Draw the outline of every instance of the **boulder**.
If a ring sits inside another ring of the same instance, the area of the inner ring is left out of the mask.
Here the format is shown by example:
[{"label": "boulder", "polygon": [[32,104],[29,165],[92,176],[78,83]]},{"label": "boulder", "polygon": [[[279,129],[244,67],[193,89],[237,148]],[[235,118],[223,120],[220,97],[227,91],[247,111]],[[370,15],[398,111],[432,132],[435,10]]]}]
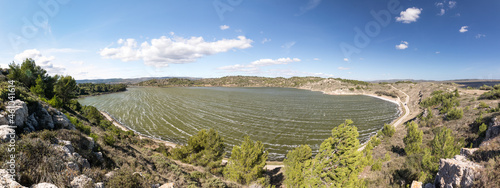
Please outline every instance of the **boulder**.
[{"label": "boulder", "polygon": [[80,169],[77,163],[73,162],[66,162],[66,164],[67,168],[71,170],[76,172],[80,172]]},{"label": "boulder", "polygon": [[104,183],[103,182],[99,182],[94,184],[94,188],[105,188]]},{"label": "boulder", "polygon": [[40,184],[32,185],[31,188],[59,188],[55,185],[50,183],[38,183]]},{"label": "boulder", "polygon": [[100,162],[104,161],[103,155],[102,152],[94,152],[95,156],[96,156],[97,160],[102,161]]},{"label": "boulder", "polygon": [[88,140],[88,144],[86,145],[89,150],[93,150],[94,146],[95,146],[95,142],[93,138],[91,137],[86,136],[84,137]]},{"label": "boulder", "polygon": [[55,126],[58,127],[66,129],[70,129],[71,130],[75,129],[75,127],[70,121],[67,117],[66,115],[62,114],[55,114],[57,115],[53,115],[52,118]]},{"label": "boulder", "polygon": [[0,187],[17,188],[26,188],[14,180],[11,175],[8,171],[4,169],[0,169]]},{"label": "boulder", "polygon": [[13,110],[15,115],[14,120],[14,126],[19,127],[24,127],[24,125],[27,120],[29,114],[28,108],[25,102],[18,99],[8,104],[7,105],[7,109],[8,111]]},{"label": "boulder", "polygon": [[428,183],[423,187],[426,188],[435,188],[435,187],[432,183]]},{"label": "boulder", "polygon": [[7,113],[6,111],[2,111],[0,114],[0,124],[3,125],[7,125],[9,124],[8,119]]},{"label": "boulder", "polygon": [[492,118],[492,122],[490,123],[488,128],[486,132],[484,141],[486,141],[499,135],[500,133],[500,119],[495,117],[496,118]]},{"label": "boulder", "polygon": [[482,167],[479,165],[468,160],[462,155],[457,155],[452,159],[440,159],[439,166],[439,170],[436,177],[434,184],[438,187],[442,188],[455,187],[467,188],[473,186],[473,182],[478,175],[479,171]]},{"label": "boulder", "polygon": [[74,152],[74,147],[72,145],[71,141],[63,140],[58,140],[58,144],[62,146],[67,148],[71,154],[72,153]]},{"label": "boulder", "polygon": [[115,171],[111,171],[109,172],[104,175],[106,180],[108,180],[112,178],[115,174]]},{"label": "boulder", "polygon": [[470,158],[472,157],[474,152],[478,150],[480,148],[462,148],[460,151],[460,155],[467,157],[465,158]]},{"label": "boulder", "polygon": [[166,183],[164,184],[158,188],[174,188],[174,183]]},{"label": "boulder", "polygon": [[413,181],[410,187],[411,188],[422,188],[422,183],[423,182]]},{"label": "boulder", "polygon": [[54,128],[54,124],[52,116],[49,113],[44,107],[39,107],[35,113],[36,114],[35,117],[37,119],[39,127],[35,127],[38,129],[52,129]]},{"label": "boulder", "polygon": [[13,126],[5,125],[1,125],[0,128],[0,141],[3,142],[9,142],[11,138],[13,134],[15,139],[15,131]]},{"label": "boulder", "polygon": [[26,125],[24,129],[24,131],[30,133],[28,132],[32,132],[36,130],[37,127],[38,129],[38,122],[35,117],[35,113],[32,114],[27,118]]},{"label": "boulder", "polygon": [[87,177],[87,176],[82,174],[82,175],[75,177],[70,183],[71,187],[74,188],[83,188],[88,187],[85,185],[92,184],[92,185],[94,184],[93,181],[95,181],[91,178]]}]

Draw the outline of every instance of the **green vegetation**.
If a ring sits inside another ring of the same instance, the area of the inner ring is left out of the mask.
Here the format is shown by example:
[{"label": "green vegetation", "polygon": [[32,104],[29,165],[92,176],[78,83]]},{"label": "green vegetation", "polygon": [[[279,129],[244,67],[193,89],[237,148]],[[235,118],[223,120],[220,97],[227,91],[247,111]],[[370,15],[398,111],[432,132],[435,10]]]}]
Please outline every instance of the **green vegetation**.
[{"label": "green vegetation", "polygon": [[460,108],[454,108],[450,110],[449,110],[446,116],[447,119],[450,120],[454,120],[461,119],[463,116],[463,110]]},{"label": "green vegetation", "polygon": [[412,81],[396,81],[395,84],[405,83],[410,84],[418,84]]},{"label": "green vegetation", "polygon": [[312,159],[312,152],[311,148],[307,145],[302,145],[287,153],[286,159],[282,162],[284,162],[285,168],[284,175],[286,178],[283,183],[288,187],[293,187],[297,185],[304,185],[305,180],[304,178],[306,163]]},{"label": "green vegetation", "polygon": [[395,133],[395,129],[393,125],[389,124],[384,124],[384,126],[382,130],[382,134],[386,137],[392,137]]},{"label": "green vegetation", "polygon": [[490,91],[489,91],[480,95],[479,99],[488,99],[493,100],[500,99],[500,84],[495,85]]},{"label": "green vegetation", "polygon": [[423,133],[422,131],[418,129],[418,124],[413,121],[407,124],[407,134],[404,138],[403,140],[404,140],[405,147],[404,149],[406,154],[409,155],[420,152],[421,150],[422,141]]},{"label": "green vegetation", "polygon": [[481,137],[485,137],[486,131],[488,127],[487,126],[485,123],[482,123],[479,127],[478,131],[478,135]]},{"label": "green vegetation", "polygon": [[377,94],[379,96],[386,95],[384,96],[389,96],[393,98],[397,98],[398,96],[394,91],[390,92],[386,91],[376,91],[375,94]]},{"label": "green vegetation", "polygon": [[334,79],[342,82],[347,83],[348,83],[356,85],[366,85],[364,86],[372,85],[370,83],[362,81],[356,80],[344,79],[340,78],[336,78]]},{"label": "green vegetation", "polygon": [[91,83],[79,83],[78,86],[78,94],[81,95],[93,95],[101,93],[116,92],[126,91],[127,85],[125,84],[107,84],[101,83],[97,84]]},{"label": "green vegetation", "polygon": [[197,79],[176,78],[160,79],[154,79],[146,81],[141,82],[136,85],[141,86],[148,86],[171,87],[180,87],[203,86],[221,86],[244,87],[298,87],[308,83],[318,82],[324,78],[316,77],[296,77],[286,78],[280,77],[274,78],[251,76],[227,76],[219,78]]},{"label": "green vegetation", "polygon": [[489,108],[489,105],[482,101],[481,101],[479,105],[479,108]]},{"label": "green vegetation", "polygon": [[182,160],[184,162],[196,165],[203,166],[208,166],[212,168],[220,167],[221,162],[224,155],[224,151],[225,147],[224,145],[224,141],[215,130],[211,129],[208,131],[203,129],[196,134],[188,139],[187,145],[179,147],[174,148],[172,151],[172,155],[174,159]]},{"label": "green vegetation", "polygon": [[309,146],[302,146],[288,153],[287,156],[285,169],[285,178],[291,180],[286,180],[285,184],[300,187],[357,187],[364,186],[364,182],[358,179],[358,174],[364,169],[363,154],[358,149],[360,145],[359,142],[357,128],[352,125],[352,120],[346,120],[345,122],[332,130],[332,137],[328,138],[321,144],[319,152],[314,158],[311,158],[311,152]]},{"label": "green vegetation", "polygon": [[263,144],[259,141],[255,142],[251,140],[247,135],[241,146],[233,146],[232,152],[227,165],[224,172],[224,176],[230,180],[235,181],[239,183],[245,184],[249,184],[253,182],[253,181],[257,181],[261,183],[266,181],[263,178],[264,167],[266,163],[267,157],[267,152],[265,152]]}]

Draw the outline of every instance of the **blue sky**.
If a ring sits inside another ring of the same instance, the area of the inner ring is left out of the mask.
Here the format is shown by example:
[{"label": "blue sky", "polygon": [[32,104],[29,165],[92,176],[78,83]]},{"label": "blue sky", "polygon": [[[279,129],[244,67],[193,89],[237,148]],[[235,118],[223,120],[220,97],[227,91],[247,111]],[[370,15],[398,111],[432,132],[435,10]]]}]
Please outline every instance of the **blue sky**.
[{"label": "blue sky", "polygon": [[458,1],[441,0],[431,1],[383,0],[379,1],[367,0],[360,1],[348,0],[259,0],[125,1],[112,0],[106,1],[41,0],[37,1],[0,1],[0,65],[3,69],[11,62],[20,63],[23,58],[30,57],[52,74],[71,75],[78,79],[115,78],[128,78],[158,76],[218,77],[230,75],[250,75],[276,77],[307,76],[336,77],[365,80],[390,79],[500,79],[500,1]]}]

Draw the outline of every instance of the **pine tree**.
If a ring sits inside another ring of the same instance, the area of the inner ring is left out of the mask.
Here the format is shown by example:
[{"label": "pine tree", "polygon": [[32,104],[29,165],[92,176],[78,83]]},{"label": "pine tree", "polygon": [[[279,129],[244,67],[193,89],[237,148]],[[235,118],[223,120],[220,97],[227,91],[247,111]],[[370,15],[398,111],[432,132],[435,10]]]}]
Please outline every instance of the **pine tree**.
[{"label": "pine tree", "polygon": [[451,158],[456,155],[459,154],[460,148],[460,147],[455,141],[451,130],[445,127],[444,127],[436,134],[434,138],[431,142],[432,154],[437,159],[436,161],[441,158]]},{"label": "pine tree", "polygon": [[423,132],[422,131],[418,129],[418,124],[413,121],[407,124],[407,134],[404,138],[403,140],[405,145],[405,151],[407,155],[409,155],[420,152],[421,147],[422,143]]},{"label": "pine tree", "polygon": [[189,163],[202,166],[206,166],[212,163],[216,164],[220,164],[223,157],[225,148],[224,144],[224,140],[215,130],[211,129],[208,131],[203,129],[195,135],[189,138],[187,145],[179,148],[175,148],[172,152],[174,158]]},{"label": "pine tree", "polygon": [[306,163],[309,163],[312,158],[312,152],[311,148],[307,145],[301,145],[293,150],[288,152],[284,161],[285,169],[284,174],[285,178],[284,183],[287,187],[301,187],[305,186],[304,172]]},{"label": "pine tree", "polygon": [[42,75],[38,75],[38,77],[35,82],[36,83],[35,86],[31,86],[30,91],[39,96],[43,98],[45,98],[45,95],[46,85],[43,80],[41,76]]},{"label": "pine tree", "polygon": [[232,150],[231,156],[229,160],[224,173],[225,177],[231,180],[244,184],[248,184],[253,181],[257,180],[263,176],[264,168],[268,156],[267,152],[265,152],[263,144],[259,141],[255,142],[251,140],[247,135],[241,145],[242,146],[234,146]]},{"label": "pine tree", "polygon": [[63,76],[59,78],[59,80],[55,83],[54,90],[54,91],[57,96],[57,97],[61,98],[63,105],[67,105],[71,99],[76,98],[76,92],[78,88],[77,89],[76,81],[70,76]]},{"label": "pine tree", "polygon": [[308,186],[313,187],[361,187],[363,182],[358,179],[358,175],[363,169],[362,153],[358,149],[360,145],[357,138],[359,134],[356,127],[350,124],[354,123],[350,120],[346,120],[345,122],[332,130],[332,136],[324,141],[320,146],[319,152],[307,167],[306,174],[306,178]]}]

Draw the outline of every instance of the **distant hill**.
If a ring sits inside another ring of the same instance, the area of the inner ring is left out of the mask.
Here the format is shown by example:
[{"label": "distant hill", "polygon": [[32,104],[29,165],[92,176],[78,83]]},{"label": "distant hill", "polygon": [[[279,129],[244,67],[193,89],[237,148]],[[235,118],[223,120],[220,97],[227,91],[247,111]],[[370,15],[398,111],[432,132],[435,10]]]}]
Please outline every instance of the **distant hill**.
[{"label": "distant hill", "polygon": [[201,78],[187,77],[142,77],[140,78],[120,78],[100,79],[92,79],[76,80],[77,83],[92,83],[96,84],[100,83],[111,84],[136,84],[144,81],[156,79],[161,79],[178,78],[182,78],[194,80],[199,79]]}]

